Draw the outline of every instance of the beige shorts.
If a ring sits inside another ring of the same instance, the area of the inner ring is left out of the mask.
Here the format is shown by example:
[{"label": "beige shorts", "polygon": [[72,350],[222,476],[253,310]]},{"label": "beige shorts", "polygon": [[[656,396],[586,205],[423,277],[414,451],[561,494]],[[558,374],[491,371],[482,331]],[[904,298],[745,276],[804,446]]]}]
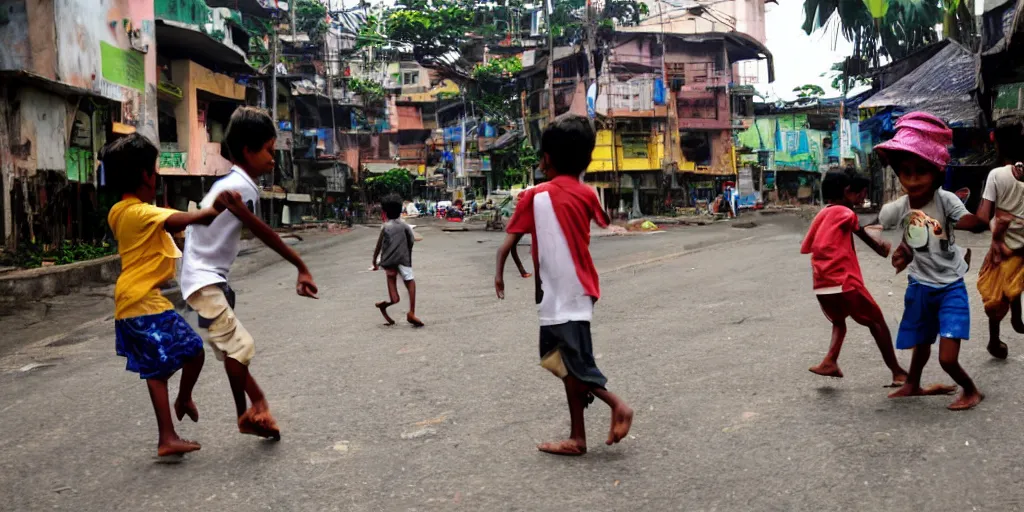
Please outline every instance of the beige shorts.
[{"label": "beige shorts", "polygon": [[250,334],[238,320],[235,315],[223,290],[218,285],[211,285],[202,288],[191,295],[187,300],[188,305],[197,312],[201,319],[205,319],[209,324],[204,331],[204,339],[213,349],[218,360],[222,361],[227,357],[248,366],[255,353],[254,340]]}]

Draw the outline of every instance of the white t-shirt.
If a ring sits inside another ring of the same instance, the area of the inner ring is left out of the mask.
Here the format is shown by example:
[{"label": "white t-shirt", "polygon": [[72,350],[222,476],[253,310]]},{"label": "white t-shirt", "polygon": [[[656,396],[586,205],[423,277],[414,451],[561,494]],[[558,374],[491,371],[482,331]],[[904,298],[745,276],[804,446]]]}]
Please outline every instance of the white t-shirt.
[{"label": "white t-shirt", "polygon": [[[179,279],[183,296],[187,298],[200,289],[206,286],[226,282],[231,267],[237,257],[242,225],[241,221],[228,211],[221,213],[209,226],[192,225],[187,228],[181,274]],[[250,176],[236,165],[230,173],[217,181],[199,205],[204,208],[212,205],[217,196],[224,191],[234,191],[239,193],[250,211],[258,214],[259,196],[259,189]]]},{"label": "white t-shirt", "polygon": [[997,209],[1004,210],[1018,218],[1012,221],[1006,232],[1005,241],[1008,247],[1015,250],[1024,247],[1024,183],[1015,178],[1012,165],[991,170],[988,176],[982,197],[986,200],[992,201]]},{"label": "white t-shirt", "polygon": [[885,229],[899,228],[902,232],[903,238],[914,250],[913,260],[908,267],[909,275],[915,280],[923,284],[934,287],[943,287],[960,279],[967,273],[967,264],[964,258],[964,250],[955,244],[953,228],[962,217],[969,213],[959,198],[953,193],[940,189],[935,192],[934,199],[920,209],[911,209],[909,202],[909,197],[905,195],[883,206],[879,214],[879,220]]},{"label": "white t-shirt", "polygon": [[535,195],[533,201],[533,212],[536,229],[535,235],[539,262],[539,272],[543,297],[537,307],[540,326],[556,325],[572,321],[592,321],[594,301],[586,292],[577,275],[577,268],[569,249],[564,232],[555,212],[549,192],[544,191]]}]

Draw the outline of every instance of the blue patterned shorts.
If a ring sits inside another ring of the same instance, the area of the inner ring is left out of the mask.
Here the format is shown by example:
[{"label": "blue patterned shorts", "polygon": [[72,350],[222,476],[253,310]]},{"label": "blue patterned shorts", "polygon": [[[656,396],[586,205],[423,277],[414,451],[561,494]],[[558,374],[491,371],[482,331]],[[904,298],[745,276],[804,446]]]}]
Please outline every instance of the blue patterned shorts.
[{"label": "blue patterned shorts", "polygon": [[172,310],[160,313],[122,319],[115,321],[115,347],[117,355],[126,357],[126,370],[138,373],[142,379],[166,379],[179,370],[190,359],[203,351],[203,340],[178,313]]}]

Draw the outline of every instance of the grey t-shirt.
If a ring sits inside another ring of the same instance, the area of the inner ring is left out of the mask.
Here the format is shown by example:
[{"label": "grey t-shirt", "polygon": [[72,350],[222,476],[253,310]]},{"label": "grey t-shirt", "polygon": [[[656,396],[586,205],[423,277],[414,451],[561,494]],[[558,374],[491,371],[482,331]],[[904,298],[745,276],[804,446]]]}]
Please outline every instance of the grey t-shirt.
[{"label": "grey t-shirt", "polygon": [[393,219],[387,221],[382,227],[383,238],[379,265],[383,267],[412,266],[411,259],[412,248],[414,243],[414,236],[412,228],[401,220]]},{"label": "grey t-shirt", "polygon": [[879,214],[879,221],[885,229],[900,228],[903,239],[914,249],[913,260],[908,267],[910,277],[923,284],[935,287],[941,287],[955,282],[963,277],[967,271],[967,264],[964,258],[964,250],[955,244],[953,228],[962,217],[969,213],[959,198],[954,193],[938,189],[932,201],[920,209],[911,209],[908,196],[901,197],[883,206]]}]

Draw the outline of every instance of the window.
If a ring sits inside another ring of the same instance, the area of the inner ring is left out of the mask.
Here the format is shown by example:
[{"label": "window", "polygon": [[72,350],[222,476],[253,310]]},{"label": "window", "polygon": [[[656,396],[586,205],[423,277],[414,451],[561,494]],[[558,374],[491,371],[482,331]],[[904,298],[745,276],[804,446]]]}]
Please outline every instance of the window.
[{"label": "window", "polygon": [[419,85],[419,71],[412,71],[410,72],[404,72],[402,76],[402,85]]}]

